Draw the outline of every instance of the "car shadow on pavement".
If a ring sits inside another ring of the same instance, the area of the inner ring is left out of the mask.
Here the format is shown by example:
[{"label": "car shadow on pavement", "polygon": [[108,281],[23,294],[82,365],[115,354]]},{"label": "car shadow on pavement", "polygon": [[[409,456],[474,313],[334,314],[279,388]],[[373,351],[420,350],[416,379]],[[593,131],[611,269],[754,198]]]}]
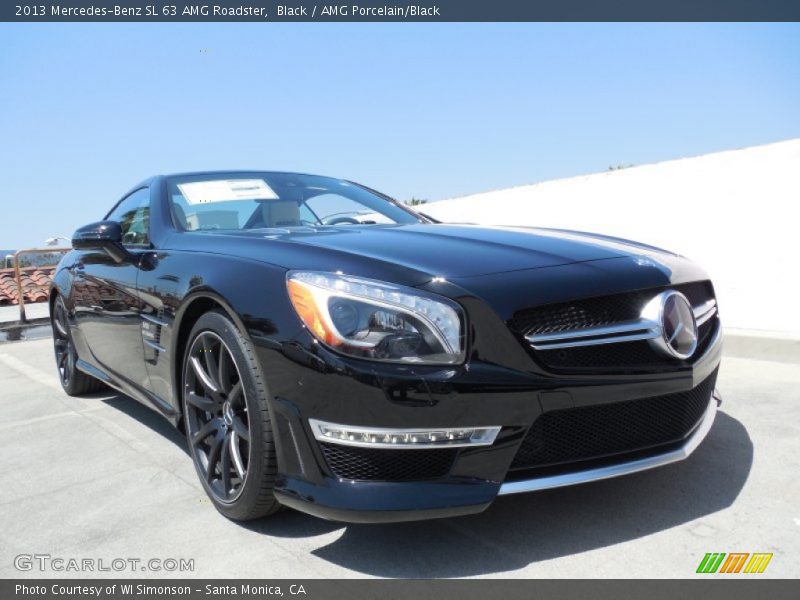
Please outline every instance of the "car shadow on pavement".
[{"label": "car shadow on pavement", "polygon": [[278,537],[308,537],[342,530],[342,535],[333,542],[314,551],[314,555],[342,567],[372,576],[426,578],[475,576],[519,569],[533,563],[621,543],[683,525],[726,508],[732,504],[746,483],[753,461],[753,445],[743,423],[720,411],[711,432],[694,454],[685,461],[650,471],[610,480],[535,493],[500,498],[482,514],[452,519],[381,525],[351,525],[329,522],[288,510],[267,519],[241,524],[251,530]]},{"label": "car shadow on pavement", "polygon": [[138,421],[177,446],[189,456],[186,439],[181,431],[176,428],[159,413],[127,396],[113,392],[113,396],[108,397],[108,392],[96,394],[97,398],[101,400],[107,405]]}]

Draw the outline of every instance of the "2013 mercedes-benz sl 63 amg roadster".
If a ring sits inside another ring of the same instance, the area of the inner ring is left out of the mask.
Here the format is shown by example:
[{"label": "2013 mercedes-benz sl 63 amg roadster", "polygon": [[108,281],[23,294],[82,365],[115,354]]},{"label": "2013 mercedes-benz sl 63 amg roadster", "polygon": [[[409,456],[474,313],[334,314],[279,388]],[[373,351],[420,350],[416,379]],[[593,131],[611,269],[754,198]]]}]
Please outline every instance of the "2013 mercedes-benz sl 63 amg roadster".
[{"label": "2013 mercedes-benz sl 63 amg roadster", "polygon": [[606,236],[548,229],[442,224],[358,183],[319,176],[271,172],[212,172],[153,177],[134,187],[102,220],[79,229],[55,274],[50,297],[56,361],[63,389],[72,396],[111,386],[155,409],[183,431],[201,484],[219,511],[233,519],[263,518],[283,505],[326,518],[354,522],[399,521],[482,512],[498,495],[547,489],[631,473],[683,459],[697,447],[712,426],[719,400],[714,388],[721,354],[721,330],[714,290],[706,274],[689,260],[664,250]]}]

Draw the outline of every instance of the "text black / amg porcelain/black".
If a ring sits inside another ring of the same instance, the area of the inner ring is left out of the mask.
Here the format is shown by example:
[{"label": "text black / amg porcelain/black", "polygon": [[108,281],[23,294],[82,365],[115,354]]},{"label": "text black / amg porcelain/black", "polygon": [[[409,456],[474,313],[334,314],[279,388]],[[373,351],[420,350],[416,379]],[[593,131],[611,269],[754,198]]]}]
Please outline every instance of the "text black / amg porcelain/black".
[{"label": "text black / amg porcelain/black", "polygon": [[285,505],[326,518],[356,522],[398,521],[476,513],[486,508],[497,496],[587,482],[659,466],[687,457],[711,429],[718,402],[715,381],[721,353],[721,329],[713,287],[704,272],[686,258],[656,248],[605,236],[558,230],[442,224],[357,183],[319,176],[268,172],[214,172],[152,177],[134,188],[101,221],[79,229],[54,278],[50,299],[57,367],[65,391],[76,396],[109,385],[154,408],[186,433],[189,451],[206,492],[222,513],[237,520],[262,517]]}]

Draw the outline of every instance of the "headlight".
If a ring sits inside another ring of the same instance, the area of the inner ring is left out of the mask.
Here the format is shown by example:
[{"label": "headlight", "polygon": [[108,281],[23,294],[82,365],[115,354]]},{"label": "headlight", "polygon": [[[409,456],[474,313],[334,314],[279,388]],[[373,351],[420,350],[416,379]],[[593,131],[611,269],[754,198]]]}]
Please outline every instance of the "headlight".
[{"label": "headlight", "polygon": [[336,274],[315,272],[293,272],[288,275],[287,286],[290,299],[299,316],[311,333],[321,342],[343,353],[367,359],[398,362],[449,364],[461,362],[464,356],[462,329],[463,316],[458,305],[445,298],[431,295],[412,288]]}]

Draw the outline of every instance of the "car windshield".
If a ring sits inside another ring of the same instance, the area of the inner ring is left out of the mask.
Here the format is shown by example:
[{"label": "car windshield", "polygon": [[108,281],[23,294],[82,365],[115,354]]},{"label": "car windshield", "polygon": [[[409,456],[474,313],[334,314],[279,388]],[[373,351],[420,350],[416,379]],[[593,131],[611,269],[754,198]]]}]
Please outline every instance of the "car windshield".
[{"label": "car windshield", "polygon": [[351,182],[321,176],[280,173],[247,172],[182,176],[168,178],[167,187],[176,226],[185,231],[212,230],[232,230],[337,225],[363,225],[417,223],[420,218],[383,197]]}]

